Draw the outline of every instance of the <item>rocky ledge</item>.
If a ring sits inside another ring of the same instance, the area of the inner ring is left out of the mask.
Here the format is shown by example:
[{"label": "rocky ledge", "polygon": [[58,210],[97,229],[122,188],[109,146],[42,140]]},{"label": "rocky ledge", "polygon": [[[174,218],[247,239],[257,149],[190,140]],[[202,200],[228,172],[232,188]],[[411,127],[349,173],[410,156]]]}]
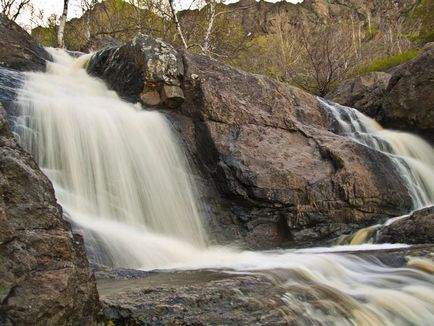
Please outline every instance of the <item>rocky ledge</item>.
[{"label": "rocky ledge", "polygon": [[[334,122],[320,106],[315,96],[267,77],[243,72],[204,56],[178,51],[160,41],[141,35],[130,43],[107,48],[95,54],[87,67],[90,73],[107,81],[109,85],[125,98],[139,100],[149,108],[158,108],[167,115],[180,135],[192,162],[200,173],[197,178],[210,220],[210,229],[219,241],[240,239],[250,247],[267,248],[279,246],[312,244],[332,239],[343,233],[350,233],[361,227],[372,224],[379,219],[400,215],[409,211],[412,203],[388,157],[351,141],[334,132]],[[157,98],[168,98],[164,87],[175,87],[176,101],[156,101],[154,106],[149,105],[149,92],[152,86]]]}]

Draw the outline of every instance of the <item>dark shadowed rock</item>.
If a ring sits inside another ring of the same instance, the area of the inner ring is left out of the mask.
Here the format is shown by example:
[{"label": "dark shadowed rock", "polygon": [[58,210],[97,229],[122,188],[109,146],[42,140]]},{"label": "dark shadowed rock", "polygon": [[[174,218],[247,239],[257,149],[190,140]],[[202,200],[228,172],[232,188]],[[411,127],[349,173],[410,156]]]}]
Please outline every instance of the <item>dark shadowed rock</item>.
[{"label": "dark shadowed rock", "polygon": [[376,243],[397,243],[420,244],[434,244],[434,206],[433,206],[416,211],[408,217],[397,221],[388,226],[383,227],[379,232]]},{"label": "dark shadowed rock", "polygon": [[35,42],[31,36],[15,23],[11,21],[4,15],[0,14],[0,66],[21,71],[28,71],[30,70],[41,71],[45,70],[46,61],[51,59],[50,55],[39,45]]},{"label": "dark shadowed rock", "polygon": [[345,81],[333,91],[327,95],[327,98],[343,105],[353,107],[379,121],[384,127],[417,133],[434,144],[434,42],[426,45],[423,53],[412,60],[392,69],[388,73],[375,72]]},{"label": "dark shadowed rock", "polygon": [[391,74],[384,72],[374,72],[365,74],[343,82],[334,90],[327,95],[326,98],[342,105],[348,106],[356,108],[361,112],[369,116],[374,117],[378,115],[381,109],[384,97],[391,78]]},{"label": "dark shadowed rock", "polygon": [[5,111],[0,107],[0,251],[0,325],[89,325],[94,324],[98,301],[95,280],[89,269],[81,236],[71,233],[70,226],[62,218],[62,210],[56,201],[51,183],[38,167],[32,158],[17,145],[8,126]]}]

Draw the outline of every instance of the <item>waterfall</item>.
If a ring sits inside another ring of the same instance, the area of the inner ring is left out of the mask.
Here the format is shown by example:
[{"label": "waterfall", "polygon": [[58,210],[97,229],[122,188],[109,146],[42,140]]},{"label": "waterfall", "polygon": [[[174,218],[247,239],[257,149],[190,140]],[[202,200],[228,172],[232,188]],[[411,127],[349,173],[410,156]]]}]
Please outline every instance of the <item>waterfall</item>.
[{"label": "waterfall", "polygon": [[337,123],[337,132],[375,150],[383,152],[392,160],[409,192],[413,202],[413,208],[416,209],[434,204],[434,149],[425,141],[419,137],[408,133],[383,129],[377,122],[354,109],[319,99],[321,105],[331,116]]},{"label": "waterfall", "polygon": [[[405,247],[405,245],[365,245],[353,247],[322,248],[299,250],[280,250],[265,252],[242,251],[228,247],[209,246],[199,213],[200,205],[196,200],[194,184],[190,180],[188,166],[167,121],[160,113],[140,110],[137,106],[124,102],[102,82],[87,75],[83,68],[88,58],[73,59],[61,50],[50,50],[55,63],[48,63],[47,73],[28,73],[16,102],[20,112],[14,128],[19,143],[30,152],[53,183],[58,201],[73,224],[82,231],[93,260],[116,267],[136,268],[145,270],[162,269],[215,269],[266,274],[287,291],[281,299],[288,303],[292,316],[302,316],[313,324],[356,325],[431,325],[434,318],[434,276],[424,271],[433,269],[429,262],[417,261],[411,266],[400,268],[388,267],[375,258],[363,259],[344,251],[366,251]],[[433,198],[428,194],[426,199],[420,192],[427,187],[416,179],[422,175],[413,175],[408,182],[414,182],[414,198],[422,203]],[[404,158],[395,156],[404,172],[413,166]],[[383,138],[375,136],[370,140],[386,144]],[[391,143],[381,150],[393,152]],[[415,154],[409,149],[408,157]]]},{"label": "waterfall", "polygon": [[198,212],[195,190],[189,178],[183,153],[179,150],[169,125],[163,115],[155,112],[143,111],[138,107],[120,100],[116,93],[107,89],[103,82],[89,76],[83,68],[88,58],[84,56],[76,61],[64,51],[50,50],[55,62],[48,64],[47,73],[29,73],[17,101],[21,113],[14,128],[19,142],[30,152],[53,183],[58,200],[74,224],[82,227],[88,235],[86,239],[97,242],[99,246],[98,262],[119,266],[141,266],[141,262],[149,257],[159,258],[158,248],[140,242],[140,248],[125,234],[121,235],[125,227],[151,234],[180,240],[203,247],[207,241]]}]

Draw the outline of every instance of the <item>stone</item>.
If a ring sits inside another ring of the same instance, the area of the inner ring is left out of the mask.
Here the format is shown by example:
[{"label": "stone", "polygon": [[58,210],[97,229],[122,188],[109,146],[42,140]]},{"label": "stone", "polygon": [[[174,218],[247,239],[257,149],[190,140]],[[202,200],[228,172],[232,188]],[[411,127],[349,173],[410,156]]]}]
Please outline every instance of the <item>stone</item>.
[{"label": "stone", "polygon": [[96,313],[98,309],[98,296],[95,279],[89,268],[81,235],[71,233],[71,226],[62,218],[62,208],[57,204],[52,184],[39,168],[31,156],[17,144],[9,128],[5,112],[0,104],[0,256],[0,325],[92,325],[96,323]]},{"label": "stone", "polygon": [[176,108],[180,106],[184,100],[184,95],[182,90],[179,86],[169,85],[164,85],[162,89],[162,99],[165,106],[169,108]]},{"label": "stone", "polygon": [[147,91],[142,93],[141,97],[141,101],[147,106],[156,106],[160,104],[161,100],[160,95],[157,91],[153,90],[149,91]]}]

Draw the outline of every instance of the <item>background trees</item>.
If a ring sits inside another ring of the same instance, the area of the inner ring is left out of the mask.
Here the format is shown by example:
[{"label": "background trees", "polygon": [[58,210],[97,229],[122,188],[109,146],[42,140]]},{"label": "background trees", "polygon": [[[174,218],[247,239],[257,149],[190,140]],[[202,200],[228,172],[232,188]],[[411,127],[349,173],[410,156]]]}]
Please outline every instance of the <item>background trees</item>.
[{"label": "background trees", "polygon": [[[412,8],[408,2],[381,1],[377,0],[363,2],[361,6],[352,6],[352,1],[345,5],[335,4],[327,8],[304,5],[295,6],[284,2],[274,4],[244,0],[226,5],[223,0],[160,0],[74,0],[80,4],[83,14],[80,18],[74,18],[64,23],[66,16],[59,12],[42,21],[37,12],[32,12],[32,17],[42,23],[42,27],[35,28],[31,33],[43,44],[49,46],[63,46],[72,50],[89,50],[91,44],[113,40],[129,40],[139,33],[147,34],[167,41],[178,47],[187,48],[191,51],[219,59],[247,71],[269,75],[281,81],[296,85],[316,94],[324,95],[342,80],[355,75],[375,70],[384,70],[411,58],[418,54],[418,50],[434,35],[434,3],[430,0],[420,0]],[[32,7],[32,0],[0,0],[2,12],[13,18]],[[64,25],[64,34],[60,39]]]}]

